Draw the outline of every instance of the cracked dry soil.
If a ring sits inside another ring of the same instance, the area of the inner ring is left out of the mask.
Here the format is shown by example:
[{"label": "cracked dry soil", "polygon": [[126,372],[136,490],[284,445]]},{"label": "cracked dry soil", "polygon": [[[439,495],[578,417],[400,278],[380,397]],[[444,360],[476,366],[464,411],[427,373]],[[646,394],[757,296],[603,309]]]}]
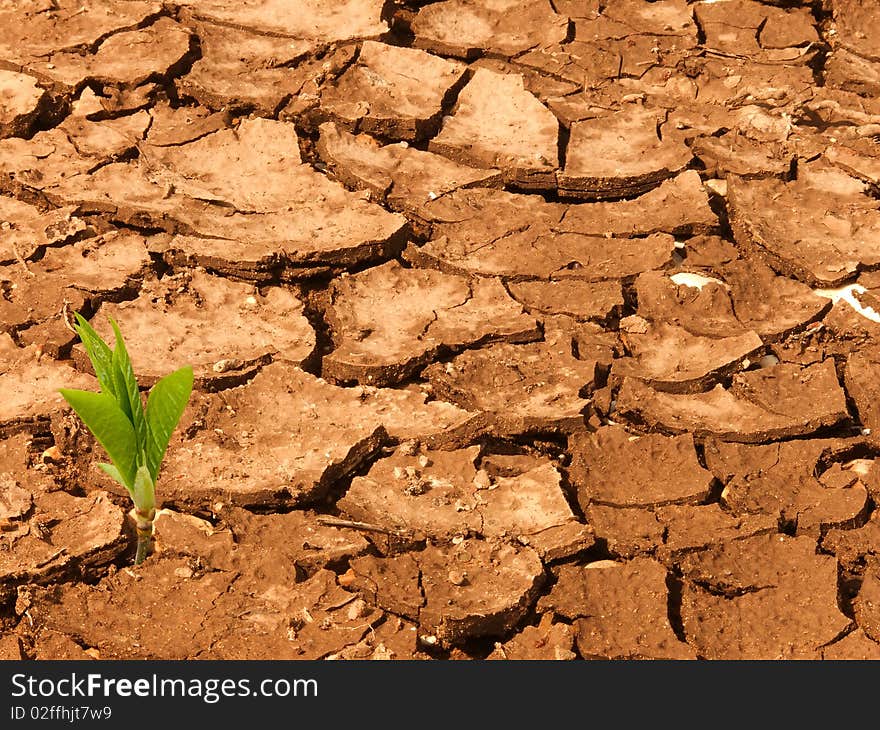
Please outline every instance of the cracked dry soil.
[{"label": "cracked dry soil", "polygon": [[[880,6],[873,0],[338,0],[0,0],[0,658],[71,659],[484,659],[872,659],[880,657],[880,36]],[[94,467],[102,452],[56,393],[59,386],[98,389],[88,361],[64,320],[81,310],[107,336],[107,314],[119,320],[143,386],[190,362],[197,386],[161,472],[154,554],[135,569],[127,496]]]}]

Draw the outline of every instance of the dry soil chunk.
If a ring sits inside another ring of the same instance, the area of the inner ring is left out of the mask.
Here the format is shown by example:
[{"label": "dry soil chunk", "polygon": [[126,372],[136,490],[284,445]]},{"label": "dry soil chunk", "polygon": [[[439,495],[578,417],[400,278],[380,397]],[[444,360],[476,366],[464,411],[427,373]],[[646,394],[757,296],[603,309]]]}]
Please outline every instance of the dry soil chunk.
[{"label": "dry soil chunk", "polygon": [[758,261],[736,260],[715,268],[724,279],[678,271],[675,280],[664,272],[647,272],[640,275],[636,282],[639,315],[649,320],[676,325],[695,335],[716,338],[731,338],[751,331],[765,338],[776,338],[820,318],[830,307],[829,300],[817,295],[805,284],[777,275],[768,267]]},{"label": "dry soil chunk", "polygon": [[560,42],[567,36],[568,18],[555,13],[551,4],[546,0],[490,0],[447,0],[422,8],[412,23],[416,46],[442,54],[470,59],[485,53],[506,57],[510,57],[532,48]]},{"label": "dry soil chunk", "polygon": [[567,150],[565,168],[559,175],[559,189],[562,194],[589,199],[614,198],[639,194],[659,185],[662,181],[679,173],[688,165],[692,158],[691,152],[682,142],[659,136],[658,127],[661,119],[655,110],[637,108],[624,111],[605,117],[573,123]]},{"label": "dry soil chunk", "polygon": [[[714,105],[735,109],[743,109],[759,104],[768,109],[777,109],[811,94],[816,85],[811,70],[805,63],[784,64],[755,63],[748,59],[725,56],[714,58],[707,56],[693,71],[697,74],[696,80],[699,90],[698,97],[704,104],[713,105],[706,109],[703,105],[683,110],[684,118],[678,120],[685,124],[696,110],[701,117],[707,112],[719,121],[729,119],[728,113],[720,112]],[[784,50],[782,54],[797,55],[801,58],[801,48],[793,51]],[[780,127],[784,128],[786,122],[779,117]],[[675,119],[678,114],[670,113],[670,120]],[[809,59],[809,55],[803,53],[803,59]],[[718,129],[713,129],[707,133],[715,133]]]},{"label": "dry soil chunk", "polygon": [[376,421],[355,418],[349,409],[353,398],[292,367],[279,364],[264,369],[250,383],[193,404],[190,419],[184,416],[184,430],[192,427],[195,432],[190,438],[180,431],[166,458],[163,474],[164,493],[168,499],[183,503],[224,501],[242,505],[304,501],[315,498],[327,490],[336,479],[350,472],[377,448],[383,439],[383,431]]},{"label": "dry soil chunk", "polygon": [[235,547],[233,532],[226,527],[215,526],[209,521],[193,515],[166,509],[159,509],[154,520],[153,554],[164,554],[188,556],[195,558],[214,569],[228,569],[232,567],[231,555]]},{"label": "dry soil chunk", "polygon": [[62,176],[60,169],[52,184],[39,183],[55,202],[69,200],[85,210],[105,213],[115,219],[203,238],[200,242],[188,238],[186,252],[198,263],[200,255],[236,273],[250,268],[344,267],[351,263],[369,260],[400,248],[405,220],[351,193],[300,161],[297,137],[292,125],[261,119],[244,120],[236,129],[223,129],[178,147],[143,146],[138,161],[106,165],[93,174]]},{"label": "dry soil chunk", "polygon": [[665,528],[663,545],[658,547],[656,554],[659,559],[669,562],[678,562],[682,555],[701,550],[729,541],[744,539],[757,535],[777,532],[779,522],[775,516],[759,514],[755,515],[734,515],[714,503],[702,505],[671,505],[659,508],[655,512],[656,518]]},{"label": "dry soil chunk", "polygon": [[[7,661],[17,661],[26,659],[27,657],[24,652],[19,637],[7,632],[0,640],[0,660]],[[48,658],[60,658],[58,654],[52,653]]]},{"label": "dry soil chunk", "polygon": [[434,153],[422,151],[404,144],[391,144],[383,146],[368,135],[353,135],[339,130],[332,122],[320,126],[321,135],[317,148],[318,152],[340,181],[351,187],[368,190],[376,199],[383,200],[394,209],[425,220],[431,218],[425,207],[432,201],[460,188],[487,187],[500,184],[502,175],[496,170],[482,170],[454,162]]},{"label": "dry soil chunk", "polygon": [[742,181],[729,180],[728,197],[732,224],[738,243],[743,246],[750,246],[778,270],[816,287],[831,287],[842,284],[859,270],[880,265],[880,212],[875,201],[867,195],[865,184],[832,167],[815,167],[804,170],[802,165],[797,181],[785,182],[774,179]]},{"label": "dry soil chunk", "polygon": [[0,9],[0,57],[11,63],[23,65],[62,50],[92,47],[108,36],[137,26],[161,11],[162,6],[160,2],[109,0],[60,0],[48,4],[31,0],[21,2],[5,3]]},{"label": "dry soil chunk", "polygon": [[332,84],[325,87],[321,93],[321,110],[344,128],[390,139],[413,141],[433,134],[436,130],[444,99],[463,77],[465,65],[448,61],[416,49],[404,48],[368,41],[361,46],[357,62]]},{"label": "dry soil chunk", "polygon": [[658,187],[630,200],[574,204],[568,207],[562,220],[556,229],[563,232],[575,232],[596,235],[644,235],[661,232],[677,235],[693,235],[709,233],[719,226],[717,217],[710,207],[707,193],[696,171],[688,170],[662,182]]},{"label": "dry soil chunk", "polygon": [[880,644],[869,638],[863,630],[857,628],[843,638],[824,648],[821,653],[823,659],[835,661],[844,660],[858,660],[863,661],[880,659]]},{"label": "dry soil chunk", "polygon": [[789,173],[796,153],[781,143],[753,140],[738,131],[732,131],[719,136],[703,136],[693,141],[690,148],[706,169],[706,174],[716,178],[726,178],[730,175],[736,175],[749,179],[767,177],[785,178]]},{"label": "dry soil chunk", "polygon": [[835,26],[834,39],[836,43],[846,48],[861,57],[875,61],[880,61],[880,44],[875,35],[867,29],[876,28],[880,20],[880,8],[868,0],[834,0],[831,4]]},{"label": "dry soil chunk", "polygon": [[2,480],[2,490],[0,498],[0,522],[5,526],[14,525],[14,529],[28,518],[35,497],[43,492],[52,491],[55,485],[51,477],[44,471],[28,467],[33,459],[34,439],[29,433],[20,433],[0,439],[0,480]]},{"label": "dry soil chunk", "polygon": [[[38,595],[31,610],[45,628],[77,638],[81,644],[97,649],[104,659],[158,658],[181,659],[193,656],[211,642],[198,636],[206,615],[214,603],[229,586],[235,575],[217,571],[198,575],[190,579],[182,579],[175,574],[177,569],[192,571],[185,559],[169,560],[149,559],[138,572],[121,571],[105,579],[99,587],[81,583],[63,587],[63,600],[53,599],[48,595]],[[167,605],[179,606],[172,616],[167,615]],[[143,592],[143,580],[149,580],[151,591]]]},{"label": "dry soil chunk", "polygon": [[36,79],[28,75],[6,70],[0,70],[0,138],[25,136],[29,134],[47,99],[47,92],[38,86]]},{"label": "dry soil chunk", "polygon": [[[122,510],[114,505],[107,494],[99,491],[93,492],[87,497],[75,497],[59,491],[34,494],[34,509],[10,519],[0,519],[5,528],[0,533],[0,585],[7,583],[15,584],[46,579],[74,566],[83,571],[96,565],[106,565],[119,555],[125,545]],[[6,498],[15,499],[21,473],[14,475],[0,472],[0,504]]]},{"label": "dry soil chunk", "polygon": [[50,630],[44,631],[39,631],[38,635],[33,640],[33,646],[31,652],[33,659],[39,659],[70,661],[91,661],[96,660],[94,648],[91,648],[91,654],[69,637]]},{"label": "dry soil chunk", "polygon": [[592,503],[621,507],[643,507],[667,504],[700,502],[708,497],[714,477],[698,463],[693,437],[689,434],[672,437],[654,434],[638,437],[632,436],[620,426],[601,427],[596,433],[577,435],[569,442],[573,458],[568,474],[577,491],[579,503],[584,510]]},{"label": "dry soil chunk", "polygon": [[624,417],[633,418],[649,427],[658,427],[673,433],[690,431],[699,436],[714,435],[723,440],[750,443],[812,433],[823,427],[834,425],[848,418],[844,393],[837,380],[833,361],[827,360],[808,367],[787,364],[735,374],[730,390],[719,384],[705,394],[681,395],[658,392],[634,378],[625,378],[617,399],[617,411]]},{"label": "dry soil chunk", "polygon": [[714,439],[706,440],[704,452],[707,466],[719,479],[726,483],[737,475],[756,474],[767,474],[778,468],[781,480],[800,480],[802,475],[819,473],[825,469],[823,465],[839,460],[858,446],[858,441],[828,438],[793,441],[789,443],[773,444],[758,446],[727,443]]},{"label": "dry soil chunk", "polygon": [[447,449],[458,448],[472,443],[476,435],[482,433],[485,428],[483,417],[441,400],[431,399],[424,390],[385,388],[370,386],[357,386],[344,389],[358,398],[360,402],[368,405],[371,416],[381,424],[393,442],[417,442],[429,448]]},{"label": "dry soil chunk", "polygon": [[729,597],[750,589],[754,591],[783,586],[787,583],[794,582],[804,574],[808,575],[815,569],[814,577],[827,580],[828,568],[834,561],[827,556],[816,554],[816,540],[806,537],[793,538],[783,534],[768,534],[737,542],[715,546],[709,550],[685,556],[680,563],[684,578],[692,583],[709,588]]},{"label": "dry soil chunk", "polygon": [[368,555],[352,560],[350,571],[340,577],[340,582],[349,588],[358,592],[372,604],[397,615],[417,621],[419,612],[424,604],[424,598],[419,584],[420,571],[418,562],[411,552],[389,557],[377,557]]},{"label": "dry soil chunk", "polygon": [[387,25],[381,18],[383,4],[381,0],[340,0],[329,7],[321,0],[255,0],[245,3],[230,3],[225,0],[183,0],[179,4],[185,7],[195,18],[247,30],[251,30],[266,34],[300,39],[305,38],[320,39],[327,43],[377,37],[387,31]]},{"label": "dry soil chunk", "polygon": [[699,654],[707,658],[732,660],[751,659],[818,658],[821,648],[841,635],[851,623],[840,611],[837,602],[837,564],[833,557],[816,554],[816,541],[807,537],[793,538],[776,534],[735,541],[686,557],[682,562],[682,570],[687,580],[683,593],[682,616],[686,635]]},{"label": "dry soil chunk", "polygon": [[196,379],[202,383],[251,373],[260,365],[274,359],[300,364],[312,353],[316,336],[303,312],[303,304],[293,293],[278,286],[257,291],[253,286],[210,275],[196,269],[192,274],[178,275],[145,284],[138,299],[117,304],[104,304],[95,319],[95,329],[109,342],[111,331],[107,317],[113,317],[123,330],[137,376],[147,385],[174,369],[188,364],[193,366]]},{"label": "dry soil chunk", "polygon": [[666,271],[649,271],[639,275],[635,283],[639,317],[653,323],[665,323],[660,326],[680,328],[698,337],[713,338],[733,338],[747,333],[734,310],[729,288],[723,281],[714,277],[688,272],[676,272],[676,280]]},{"label": "dry soil chunk", "polygon": [[511,545],[488,541],[466,540],[460,544],[446,547],[429,547],[414,556],[419,564],[425,601],[419,617],[420,636],[423,643],[434,643],[444,646],[454,645],[478,636],[502,636],[513,628],[532,606],[544,581],[544,570],[538,555],[529,548],[516,548]]},{"label": "dry soil chunk", "polygon": [[555,188],[555,172],[558,165],[558,123],[554,115],[524,87],[522,75],[495,73],[485,69],[477,69],[459,95],[455,114],[445,117],[440,132],[429,144],[429,150],[475,167],[500,168],[507,182],[525,188]]},{"label": "dry soil chunk", "polygon": [[577,279],[594,282],[629,277],[645,271],[661,268],[671,263],[675,240],[667,234],[657,234],[637,239],[582,235],[578,233],[556,233],[534,226],[522,231],[512,231],[509,235],[487,241],[481,236],[454,239],[441,235],[419,248],[410,245],[405,256],[416,264],[432,266],[454,273],[498,276],[516,280],[541,279]]},{"label": "dry soil chunk", "polygon": [[[100,111],[102,107],[99,98],[86,87],[75,104],[73,110],[56,129],[65,133],[80,155],[87,159],[91,158],[97,161],[115,161],[134,156],[150,125],[150,115],[143,110],[120,117],[108,119],[92,119],[94,115],[102,116]],[[46,182],[52,184],[50,177]]]},{"label": "dry soil chunk", "polygon": [[622,339],[630,356],[615,361],[613,371],[614,377],[633,377],[643,380],[659,390],[678,393],[698,392],[716,381],[722,376],[740,367],[744,358],[750,357],[763,347],[763,342],[755,332],[749,331],[729,337],[715,338],[695,335],[680,327],[661,323],[648,325],[645,331],[629,331],[622,325]]},{"label": "dry soil chunk", "polygon": [[519,475],[491,477],[476,465],[479,447],[454,451],[427,451],[416,456],[401,448],[395,454],[376,463],[365,477],[357,477],[337,506],[351,518],[374,525],[393,533],[427,536],[434,540],[449,541],[456,536],[477,535],[486,537],[537,538],[542,553],[554,548],[552,541],[572,537],[561,532],[545,540],[551,530],[577,523],[566,501],[561,486],[561,475],[551,463],[544,462]]},{"label": "dry soil chunk", "polygon": [[151,119],[145,141],[153,147],[166,147],[186,144],[228,127],[230,122],[229,115],[221,112],[212,112],[202,107],[172,107],[167,104],[158,103],[148,111]]},{"label": "dry soil chunk", "polygon": [[873,348],[865,348],[850,354],[847,359],[845,370],[845,381],[848,394],[853,400],[857,409],[862,426],[880,432],[880,387],[876,375],[880,366],[880,350]]},{"label": "dry soil chunk", "polygon": [[620,283],[616,281],[589,282],[568,279],[559,281],[527,281],[511,282],[508,287],[511,295],[529,311],[533,310],[549,314],[570,316],[578,320],[605,320],[623,307],[624,303],[623,294]]},{"label": "dry soil chunk", "polygon": [[866,561],[864,577],[860,590],[853,603],[855,617],[859,627],[872,639],[877,641],[880,636],[880,560],[875,556],[869,556]]},{"label": "dry soil chunk", "polygon": [[560,568],[557,582],[548,595],[539,601],[539,610],[551,610],[574,621],[577,632],[577,646],[582,657],[601,659],[695,659],[693,651],[676,637],[668,618],[667,570],[660,564],[649,558],[638,558],[625,563],[602,561],[581,566],[567,565]]},{"label": "dry soil chunk", "polygon": [[737,317],[744,327],[753,330],[765,338],[778,337],[818,319],[829,310],[828,301],[812,292],[808,286],[783,276],[775,276],[770,268],[757,261],[742,260],[731,262],[720,271],[730,290],[731,298]]},{"label": "dry soil chunk", "polygon": [[825,69],[825,79],[827,84],[832,87],[855,93],[864,94],[874,97],[880,92],[880,63],[870,60],[851,52],[844,47],[840,47],[828,54]]},{"label": "dry soil chunk", "polygon": [[[281,202],[303,184],[293,173],[301,170],[301,159],[296,130],[289,124],[261,119],[243,121],[237,128],[221,129],[182,145],[166,146],[142,146],[142,153],[150,164],[149,178],[155,182],[173,185],[175,189],[195,198],[231,206],[238,210],[255,212],[277,210],[281,207]],[[229,174],[231,168],[235,169],[235,175]]]},{"label": "dry soil chunk", "polygon": [[0,196],[0,263],[6,264],[31,259],[42,247],[63,245],[89,233],[86,223],[73,215],[74,208],[64,208],[43,212],[34,206],[8,197]]},{"label": "dry soil chunk", "polygon": [[165,77],[182,62],[190,50],[190,34],[188,30],[168,18],[160,18],[156,23],[145,28],[113,34],[101,43],[93,53],[86,55],[74,51],[52,54],[48,59],[29,64],[29,69],[68,87],[77,88],[88,82],[111,85],[137,86],[151,80],[157,80]]},{"label": "dry soil chunk", "polygon": [[[880,184],[880,161],[877,154],[877,143],[870,138],[857,137],[838,144],[833,144],[825,148],[824,156],[828,161],[851,175],[874,185]],[[856,127],[857,135],[868,134],[877,127],[866,124],[862,127]],[[873,124],[880,123],[879,117]]]},{"label": "dry soil chunk", "polygon": [[321,71],[308,58],[321,49],[322,44],[315,40],[297,40],[195,21],[190,24],[200,41],[201,56],[193,65],[188,74],[176,82],[182,94],[196,99],[203,105],[213,109],[231,108],[235,109],[246,108],[262,115],[273,115],[286,99],[298,94],[308,79],[321,76]]},{"label": "dry soil chunk", "polygon": [[98,391],[96,378],[76,371],[66,363],[56,362],[43,355],[38,346],[23,348],[16,347],[8,335],[0,335],[0,387],[5,395],[0,402],[0,432],[13,432],[19,430],[31,430],[47,423],[50,416],[68,408],[57,390],[61,388],[75,388]]},{"label": "dry soil chunk", "polygon": [[597,366],[595,361],[577,359],[572,355],[571,338],[558,331],[544,342],[521,345],[499,343],[477,350],[468,350],[447,363],[438,363],[428,367],[423,374],[430,382],[436,395],[470,411],[483,411],[489,415],[492,432],[498,435],[509,435],[533,432],[568,432],[584,429],[583,412],[589,401],[584,395],[593,389]]},{"label": "dry soil chunk", "polygon": [[536,236],[552,228],[562,219],[567,207],[558,203],[548,203],[541,196],[517,194],[493,189],[475,188],[453,191],[426,204],[424,210],[428,220],[433,224],[435,239],[444,236],[461,245],[474,239],[487,243],[502,237],[508,237],[515,233],[532,230]]},{"label": "dry soil chunk", "polygon": [[401,659],[405,660],[422,659],[427,658],[425,654],[420,653],[417,641],[418,635],[418,627],[410,622],[396,617],[386,616],[382,623],[374,627],[360,642],[346,646],[336,654],[327,655],[326,659],[385,660]]},{"label": "dry soil chunk", "polygon": [[135,292],[149,265],[146,243],[142,237],[128,233],[112,233],[101,237],[88,239],[59,248],[48,248],[43,257],[25,267],[20,264],[0,266],[0,280],[6,290],[6,296],[0,300],[0,330],[15,332],[22,343],[41,345],[44,351],[55,356],[61,348],[72,343],[76,336],[65,322],[65,313],[87,309],[99,298]]},{"label": "dry soil chunk", "polygon": [[774,8],[753,0],[726,0],[715,3],[700,3],[694,6],[696,18],[706,38],[705,46],[719,52],[749,56],[762,62],[778,62],[795,60],[802,55],[798,48],[819,42],[814,19],[808,8]]},{"label": "dry soil chunk", "polygon": [[337,382],[353,381],[381,385],[399,382],[430,361],[440,352],[455,351],[496,340],[527,341],[537,337],[536,325],[509,296],[497,280],[476,279],[471,282],[464,278],[430,270],[405,269],[396,261],[338,280],[331,287],[332,305],[327,317],[333,331],[336,349],[323,359],[323,373]]},{"label": "dry soil chunk", "polygon": [[[372,609],[361,599],[337,586],[335,573],[324,569],[302,582],[294,583],[284,576],[274,575],[266,576],[258,569],[244,572],[221,598],[205,623],[214,630],[228,627],[220,639],[212,644],[205,656],[216,659],[248,659],[261,658],[314,660],[334,656],[347,647],[360,641],[381,618],[381,613]],[[242,619],[228,628],[230,615]]]},{"label": "dry soil chunk", "polygon": [[488,659],[505,660],[572,660],[576,658],[573,648],[575,637],[575,632],[572,626],[562,623],[553,623],[551,614],[544,614],[538,626],[527,626],[512,638],[502,644],[497,642],[494,650]]},{"label": "dry soil chunk", "polygon": [[585,516],[600,544],[604,544],[613,556],[630,559],[640,553],[650,552],[663,543],[665,529],[652,510],[644,508],[620,508],[593,503],[585,509]]},{"label": "dry soil chunk", "polygon": [[823,549],[834,554],[842,565],[851,570],[855,569],[867,558],[880,555],[880,513],[875,511],[864,525],[855,529],[837,528],[828,531],[822,541]]},{"label": "dry soil chunk", "polygon": [[287,364],[275,363],[264,368],[251,382],[218,395],[195,397],[169,450],[163,473],[164,493],[169,501],[182,504],[226,502],[246,506],[304,502],[318,497],[339,479],[357,469],[392,434],[396,437],[443,444],[449,430],[458,428],[464,414],[451,406],[436,408],[417,393],[367,388],[339,388]]},{"label": "dry soil chunk", "polygon": [[[518,57],[517,61],[581,85],[591,92],[602,89],[606,84],[620,80],[638,82],[656,70],[669,77],[669,69],[684,52],[696,45],[697,35],[690,9],[681,0],[647,4],[636,2],[614,2],[599,9],[596,3],[567,3],[556,10],[571,14],[574,24],[574,38],[569,42],[543,46]],[[619,103],[619,93],[610,95],[614,104]]]},{"label": "dry soil chunk", "polygon": [[297,510],[284,514],[256,514],[236,507],[223,517],[234,533],[236,548],[231,557],[235,566],[242,571],[259,571],[266,576],[274,574],[281,580],[291,567],[298,573],[311,574],[334,563],[353,558],[365,552],[368,546],[367,540],[357,531],[320,524],[313,513]]},{"label": "dry soil chunk", "polygon": [[789,442],[759,446],[708,444],[706,452],[712,468],[722,471],[734,470],[735,474],[722,493],[722,502],[735,513],[763,513],[796,525],[797,533],[817,536],[833,527],[852,527],[866,511],[868,493],[855,472],[842,470],[838,464],[825,471],[817,478],[820,462],[837,448],[842,448],[839,442],[827,440],[796,440]]}]

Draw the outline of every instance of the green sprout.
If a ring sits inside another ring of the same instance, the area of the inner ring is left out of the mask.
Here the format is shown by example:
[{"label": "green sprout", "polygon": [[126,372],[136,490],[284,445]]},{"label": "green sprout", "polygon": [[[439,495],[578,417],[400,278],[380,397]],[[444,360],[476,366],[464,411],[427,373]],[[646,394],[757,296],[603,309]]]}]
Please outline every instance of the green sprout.
[{"label": "green sprout", "polygon": [[115,334],[115,349],[111,349],[84,318],[75,312],[77,323],[75,328],[91,361],[102,392],[62,389],[60,393],[92,433],[110,457],[112,464],[97,464],[101,469],[127,489],[133,501],[136,515],[137,547],[135,565],[142,563],[148,551],[155,515],[155,485],[170,438],[182,415],[192,392],[193,371],[191,366],[186,366],[160,379],[150,390],[145,409],[129,356],[117,323],[109,318]]}]

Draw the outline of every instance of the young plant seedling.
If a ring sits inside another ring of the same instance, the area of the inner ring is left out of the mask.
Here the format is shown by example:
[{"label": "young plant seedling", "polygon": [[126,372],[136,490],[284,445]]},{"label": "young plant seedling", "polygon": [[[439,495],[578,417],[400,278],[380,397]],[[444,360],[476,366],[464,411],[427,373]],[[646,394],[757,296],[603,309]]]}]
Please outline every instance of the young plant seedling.
[{"label": "young plant seedling", "polygon": [[93,366],[102,392],[62,389],[60,393],[92,433],[110,457],[112,464],[100,463],[99,467],[128,490],[133,502],[136,516],[137,546],[135,565],[142,563],[148,551],[155,515],[155,485],[170,438],[180,419],[192,392],[193,372],[191,366],[186,366],[162,378],[150,390],[145,409],[127,350],[117,323],[109,318],[115,334],[115,348],[111,349],[84,318],[75,312],[77,323],[75,327]]}]

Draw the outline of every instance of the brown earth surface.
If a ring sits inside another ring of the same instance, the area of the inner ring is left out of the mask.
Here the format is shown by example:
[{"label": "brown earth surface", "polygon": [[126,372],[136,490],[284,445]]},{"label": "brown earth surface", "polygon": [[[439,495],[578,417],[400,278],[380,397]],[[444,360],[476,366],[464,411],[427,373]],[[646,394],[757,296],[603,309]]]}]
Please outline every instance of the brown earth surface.
[{"label": "brown earth surface", "polygon": [[[880,37],[880,6],[872,0],[249,0],[0,0],[0,659],[876,659],[880,649]],[[135,532],[127,494],[95,466],[106,456],[57,392],[60,387],[99,389],[90,364],[70,325],[78,311],[109,337],[108,315],[120,323],[142,388],[183,364],[193,365],[197,385],[161,470],[152,554],[134,567]]]}]

